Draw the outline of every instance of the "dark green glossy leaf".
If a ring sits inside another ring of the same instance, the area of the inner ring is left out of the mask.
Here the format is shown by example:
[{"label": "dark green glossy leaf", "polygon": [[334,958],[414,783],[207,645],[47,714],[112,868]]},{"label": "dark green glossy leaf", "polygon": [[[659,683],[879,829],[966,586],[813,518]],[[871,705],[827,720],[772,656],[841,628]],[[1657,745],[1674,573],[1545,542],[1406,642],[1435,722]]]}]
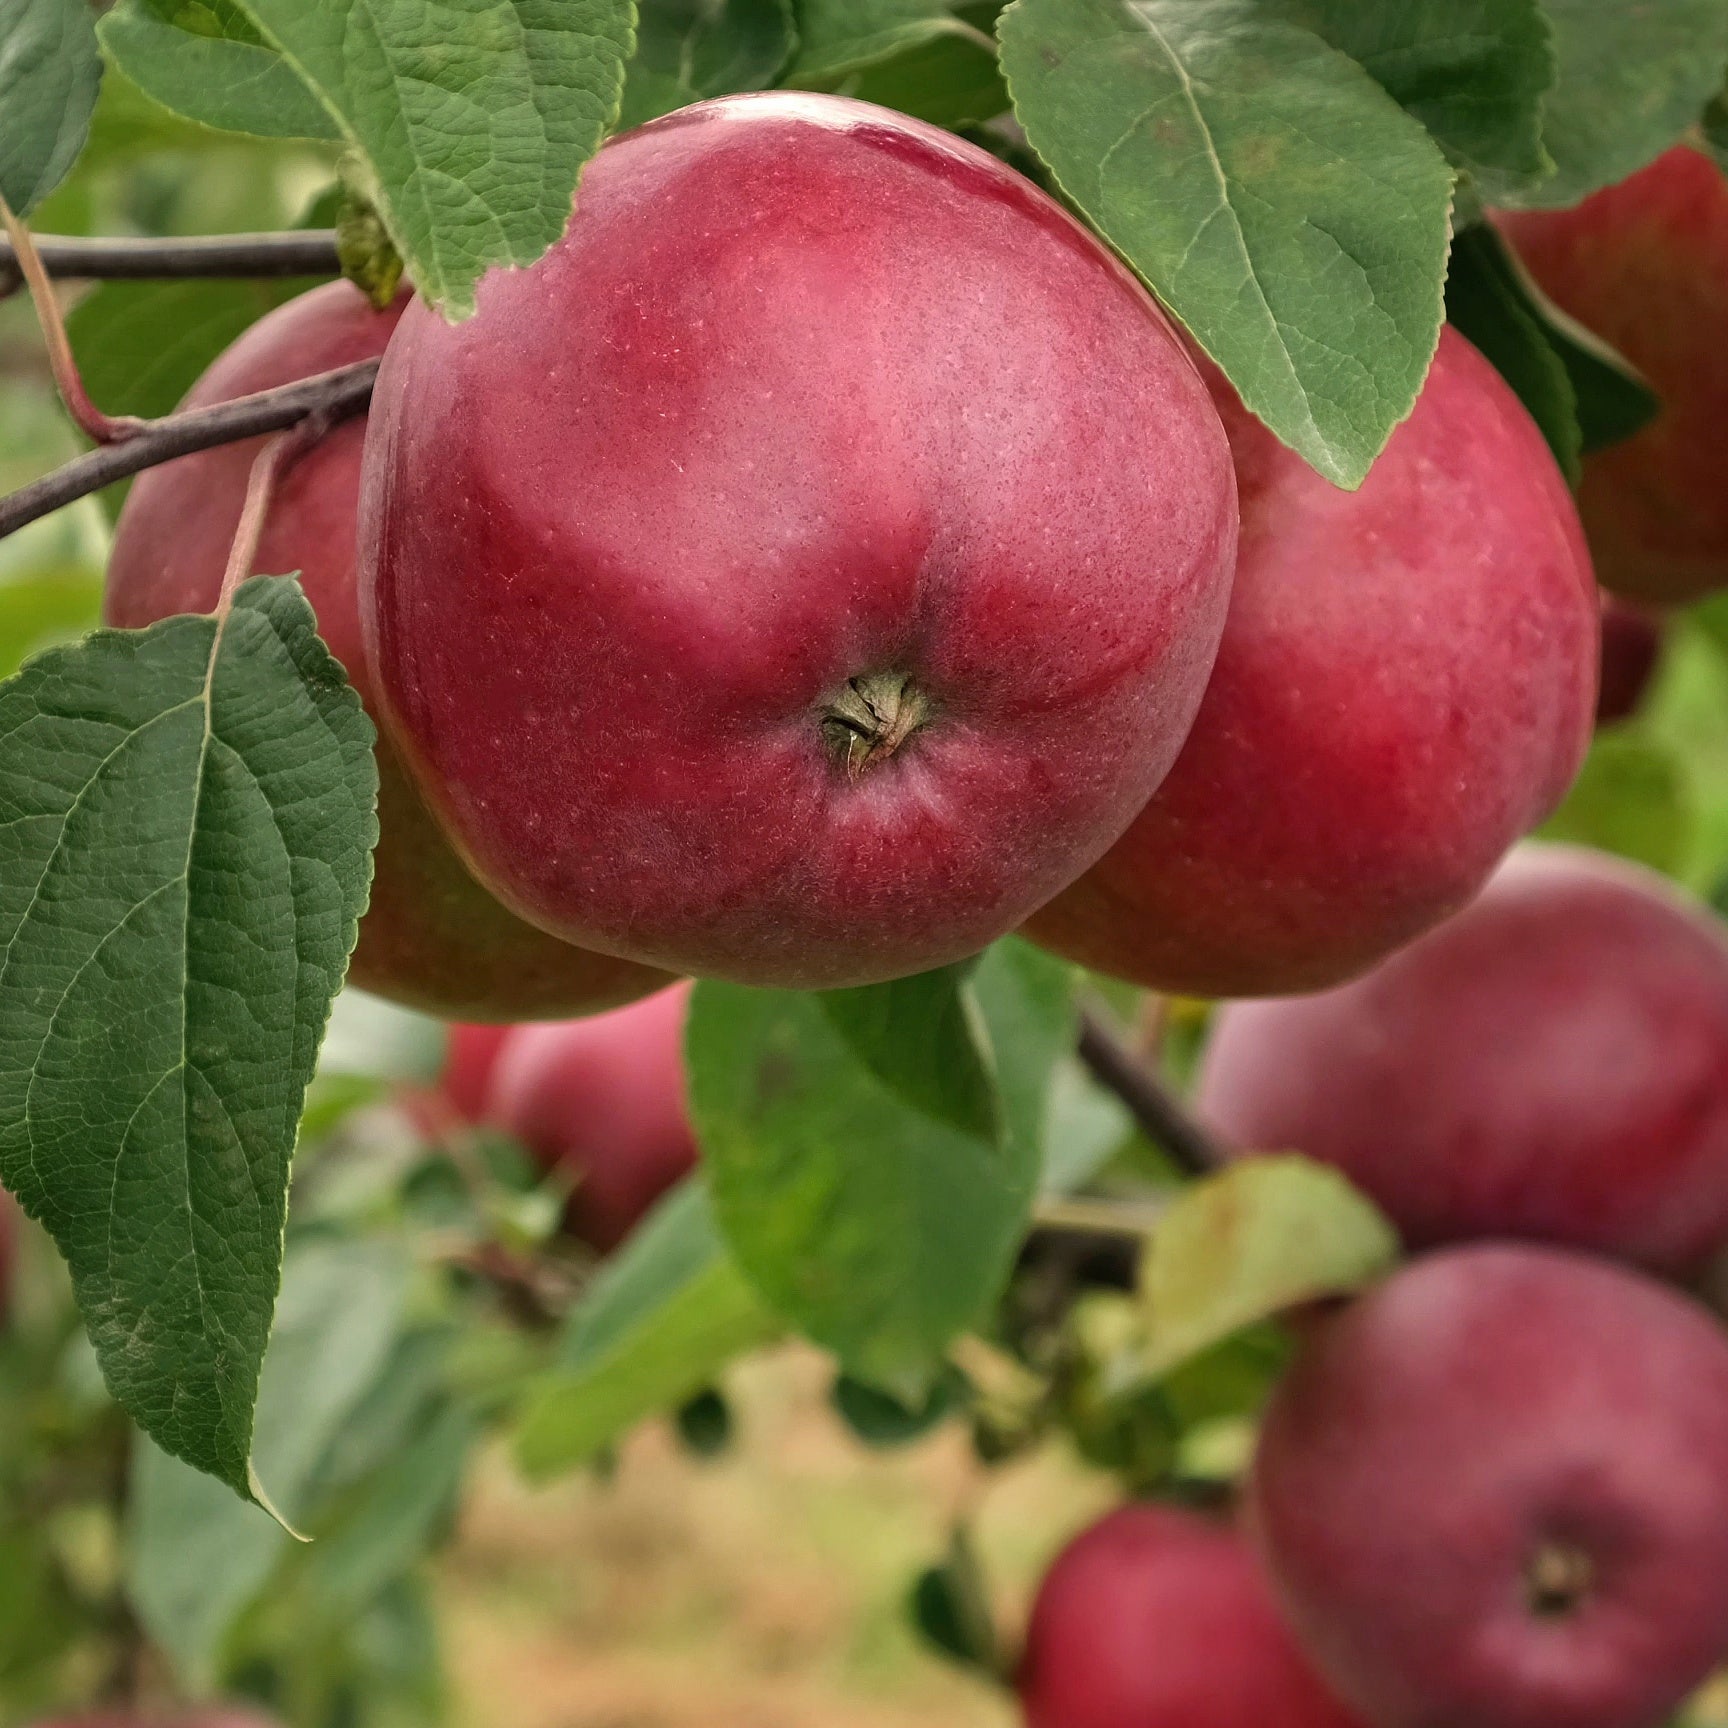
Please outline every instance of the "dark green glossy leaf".
[{"label": "dark green glossy leaf", "polygon": [[280,1274],[287,1179],[301,1102],[367,895],[376,822],[372,729],[293,581],[259,577],[241,587],[227,620],[182,616],[141,632],[104,631],[40,656],[0,689],[0,1178],[50,1230],[69,1264],[85,1321],[113,1394],[163,1448],[250,1495],[253,1407]]},{"label": "dark green glossy leaf", "polygon": [[721,1456],[729,1447],[733,1438],[734,1426],[731,1408],[723,1394],[709,1387],[681,1405],[675,1415],[675,1428],[684,1447],[696,1457],[706,1460]]},{"label": "dark green glossy leaf", "polygon": [[972,967],[968,963],[876,986],[821,993],[820,1004],[853,1053],[904,1104],[966,1133],[999,1140],[1002,1123],[987,1035],[975,1001],[966,986]]},{"label": "dark green glossy leaf", "polygon": [[1542,100],[1555,81],[1556,61],[1549,26],[1539,0],[1377,0],[1266,0],[1268,10],[1306,27],[1359,62],[1435,136],[1453,163],[1473,176],[1486,196],[1495,201],[1517,186],[1537,184],[1554,170],[1542,140]]},{"label": "dark green glossy leaf", "polygon": [[974,1546],[963,1527],[954,1533],[948,1555],[940,1565],[926,1571],[915,1582],[908,1605],[915,1628],[935,1650],[964,1667],[977,1670],[994,1680],[1003,1678],[1003,1664],[986,1585]]},{"label": "dark green glossy leaf", "polygon": [[[306,279],[281,281],[112,282],[101,284],[80,299],[66,319],[83,381],[93,400],[108,413],[155,418],[171,412],[204,371],[250,324],[315,283]],[[116,516],[129,486],[120,483],[101,495],[111,517]]]},{"label": "dark green glossy leaf", "polygon": [[1490,361],[1511,386],[1538,425],[1571,485],[1576,486],[1581,474],[1582,439],[1577,396],[1567,367],[1551,341],[1508,250],[1495,230],[1483,223],[1460,233],[1454,244],[1446,291],[1447,317]]},{"label": "dark green glossy leaf", "polygon": [[999,21],[1004,63],[1019,120],[1062,186],[1219,363],[1252,411],[1328,478],[1356,486],[1416,398],[1439,338],[1453,175],[1434,139],[1357,64],[1309,31],[1265,14],[1250,0],[1015,0]]},{"label": "dark green glossy leaf", "polygon": [[1040,1165],[1050,1077],[1058,1057],[1073,1044],[1070,970],[1016,941],[987,952],[971,980],[995,1056],[1006,1139],[964,1128],[909,1101],[906,1089],[861,1058],[820,997],[702,982],[694,997],[688,1038],[693,1107],[722,1226],[740,1266],[785,1318],[837,1352],[853,1374],[912,1401],[923,1396],[935,1365],[952,1336],[975,1320],[1003,1286],[1024,1228]]},{"label": "dark green glossy leaf", "polygon": [[844,1374],[836,1380],[831,1397],[835,1410],[857,1438],[874,1448],[891,1448],[909,1445],[925,1436],[964,1405],[970,1390],[962,1374],[948,1366],[934,1381],[925,1397],[911,1404]]},{"label": "dark green glossy leaf", "polygon": [[168,110],[213,128],[259,136],[335,140],[341,135],[333,119],[278,50],[264,39],[252,20],[234,0],[121,0],[98,27],[104,49],[138,86]]},{"label": "dark green glossy leaf", "polygon": [[944,0],[797,0],[799,51],[787,81],[808,88],[813,80],[826,87],[828,81],[890,59],[944,35],[963,35],[977,39],[981,34],[974,25],[962,21]]},{"label": "dark green glossy leaf", "polygon": [[639,0],[636,54],[629,64],[619,128],[624,130],[708,96],[764,89],[773,84],[793,52],[795,41],[791,0]]},{"label": "dark green glossy leaf", "polygon": [[1603,4],[1601,0],[1544,0],[1558,57],[1559,81],[1545,102],[1544,141],[1558,168],[1553,177],[1523,192],[1513,201],[1543,207],[1568,207],[1600,187],[1617,182],[1651,161],[1680,138],[1721,90],[1728,65],[1728,0],[1646,0],[1640,4]]},{"label": "dark green glossy leaf", "polygon": [[17,216],[25,216],[68,175],[84,146],[99,91],[102,70],[94,30],[94,14],[84,0],[0,0],[0,196]]},{"label": "dark green glossy leaf", "polygon": [[477,279],[492,265],[529,265],[563,234],[581,168],[599,146],[619,112],[626,64],[634,47],[634,0],[453,0],[434,15],[418,0],[336,0],[310,7],[301,0],[237,0],[265,39],[283,53],[324,108],[357,161],[356,183],[376,207],[420,294],[454,318],[472,312]]}]

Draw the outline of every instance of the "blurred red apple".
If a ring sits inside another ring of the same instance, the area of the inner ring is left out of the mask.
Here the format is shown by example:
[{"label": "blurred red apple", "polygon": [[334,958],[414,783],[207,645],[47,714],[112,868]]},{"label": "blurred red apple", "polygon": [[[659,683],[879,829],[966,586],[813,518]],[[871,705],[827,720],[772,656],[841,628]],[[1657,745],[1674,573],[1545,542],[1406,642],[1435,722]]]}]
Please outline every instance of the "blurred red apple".
[{"label": "blurred red apple", "polygon": [[[434,822],[384,738],[378,743],[380,841],[374,857],[374,878],[349,976],[361,987],[430,1012],[489,1019],[567,1013],[624,1002],[666,982],[666,976],[562,944],[514,917],[473,881]],[[253,462],[263,441],[253,440],[195,454],[147,471],[135,481],[119,521],[108,571],[104,610],[107,623],[136,629],[177,613],[209,611],[216,602]],[[352,420],[333,429],[283,476],[266,520],[254,568],[263,573],[298,572],[325,638],[376,718],[375,698],[361,640],[355,582],[356,517],[365,421]],[[377,313],[353,285],[337,281],[298,297],[251,326],[208,370],[185,399],[188,407],[219,402],[381,354],[407,302]]]},{"label": "blurred red apple", "polygon": [[1608,724],[1631,716],[1639,709],[1654,677],[1662,653],[1664,628],[1661,618],[1648,609],[1605,595],[1600,679],[1597,710],[1597,724]]},{"label": "blurred red apple", "polygon": [[611,142],[587,169],[568,235],[533,267],[489,273],[474,318],[454,327],[418,304],[404,315],[374,396],[362,510],[362,611],[389,719],[422,787],[484,880],[521,914],[571,940],[678,970],[796,988],[864,984],[958,960],[1006,933],[1102,854],[1163,777],[1197,708],[1221,632],[1236,535],[1228,446],[1203,386],[1171,327],[1129,271],[1054,202],[987,153],[916,120],[836,97],[782,92],[699,103]]},{"label": "blurred red apple", "polygon": [[1414,1246],[1492,1235],[1543,1238],[1683,1272],[1728,1239],[1728,935],[1710,913],[1644,867],[1577,848],[1532,846],[1515,855],[1473,906],[1363,979],[1321,996],[1227,1006],[1218,1017],[1202,1064],[1197,1107],[1223,1137],[1244,1150],[1298,1150],[1335,1165],[1378,1201]]},{"label": "blurred red apple", "polygon": [[1722,1657],[1728,1630],[1728,1340],[1705,1309],[1641,1275],[1553,1248],[1479,1244],[1422,1259],[1314,1330],[1271,1402],[1250,1491],[1256,1528],[1283,1602],[1304,1645],[1330,1680],[1377,1728],[1658,1728]]},{"label": "blurred red apple", "polygon": [[1721,456],[1723,415],[1728,408],[1728,182],[1713,160],[1681,145],[1618,185],[1602,190],[1570,210],[1505,213],[1496,219],[1540,285],[1562,309],[1612,345],[1643,373],[1664,401],[1658,419],[1629,439],[1586,457],[1579,503],[1602,583],[1627,598],[1686,603],[1728,583],[1728,489],[1723,483]]},{"label": "blurred red apple", "polygon": [[1234,1528],[1170,1507],[1139,1503],[1112,1512],[1065,1548],[1042,1583],[1033,1611],[1017,1684],[1030,1728],[1353,1728],[1354,1721],[1300,1654],[1277,1611],[1256,1557]]},{"label": "blurred red apple", "polygon": [[654,1203],[697,1164],[698,1151],[687,1113],[683,1037],[691,986],[678,985],[624,1008],[578,1020],[517,1028],[506,1042],[491,1073],[484,1118],[522,1142],[546,1170],[560,1169],[576,1179],[568,1216],[571,1232],[603,1253],[617,1246]]},{"label": "blurred red apple", "polygon": [[1323,987],[1358,973],[1467,902],[1511,844],[1555,809],[1579,768],[1590,734],[1598,665],[1598,600],[1572,501],[1543,438],[1511,390],[1464,339],[1447,328],[1418,404],[1356,494],[1336,490],[1247,413],[1220,374],[1208,373],[1236,458],[1243,521],[1238,570],[1222,650],[1196,724],[1170,775],[1125,835],[1087,874],[1029,921],[1032,939],[1091,968],[1165,991],[1204,996],[1277,994]]},{"label": "blurred red apple", "polygon": [[462,1122],[475,1123],[481,1120],[492,1075],[505,1045],[518,1028],[510,1025],[486,1024],[456,1024],[450,1028],[446,1061],[439,1085],[441,1093]]}]

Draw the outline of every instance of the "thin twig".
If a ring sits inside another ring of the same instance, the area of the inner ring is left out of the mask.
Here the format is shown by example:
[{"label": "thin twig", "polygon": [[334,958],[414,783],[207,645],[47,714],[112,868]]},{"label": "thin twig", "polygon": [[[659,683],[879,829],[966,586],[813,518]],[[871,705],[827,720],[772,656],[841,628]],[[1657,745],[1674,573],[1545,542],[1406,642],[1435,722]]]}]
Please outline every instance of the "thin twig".
[{"label": "thin twig", "polygon": [[1168,1207],[1158,1200],[1117,1200],[1050,1196],[1042,1198],[1034,1205],[1033,1224],[1042,1229],[1093,1236],[1141,1239],[1151,1234],[1164,1217]]},{"label": "thin twig", "polygon": [[135,416],[110,417],[98,408],[86,393],[66,330],[58,298],[27,227],[16,216],[0,196],[0,221],[9,239],[13,264],[27,282],[45,342],[55,383],[73,421],[94,442],[105,445],[130,439],[142,431],[146,423]]},{"label": "thin twig", "polygon": [[[252,279],[336,275],[339,267],[334,230],[166,238],[87,238],[35,234],[35,248],[50,278],[69,280],[177,280],[215,278]],[[12,244],[0,239],[0,300],[23,286],[23,276]]]},{"label": "thin twig", "polygon": [[1143,1132],[1183,1170],[1201,1176],[1222,1167],[1222,1150],[1184,1105],[1134,1052],[1099,1012],[1082,1008],[1078,1054],[1096,1079],[1122,1100]]},{"label": "thin twig", "polygon": [[330,426],[367,410],[379,361],[374,358],[225,403],[179,413],[146,423],[143,432],[120,443],[102,446],[0,500],[0,538],[115,481],[197,451],[292,427],[314,415],[323,415]]},{"label": "thin twig", "polygon": [[250,469],[241,514],[233,537],[215,611],[219,621],[227,616],[236,589],[252,573],[262,533],[277,482],[296,457],[323,436],[330,423],[323,414],[313,414],[291,429],[273,435],[256,457]]}]

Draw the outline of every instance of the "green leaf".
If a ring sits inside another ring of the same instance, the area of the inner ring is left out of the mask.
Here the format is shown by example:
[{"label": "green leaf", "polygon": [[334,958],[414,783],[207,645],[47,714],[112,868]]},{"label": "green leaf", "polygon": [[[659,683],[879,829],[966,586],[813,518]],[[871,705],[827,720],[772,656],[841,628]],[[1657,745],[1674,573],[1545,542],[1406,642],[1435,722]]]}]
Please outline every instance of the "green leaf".
[{"label": "green leaf", "polygon": [[[402,1324],[412,1267],[386,1244],[317,1239],[297,1248],[286,1261],[278,1318],[258,1390],[257,1461],[288,1516],[301,1522],[314,1511],[310,1495],[322,1458],[387,1367]],[[200,1691],[212,1683],[218,1654],[230,1629],[261,1591],[291,1538],[273,1518],[235,1497],[219,1482],[142,1441],[134,1454],[128,1505],[126,1576],[129,1596],[153,1639],[168,1653],[187,1688]]]},{"label": "green leaf", "polygon": [[1554,168],[1542,141],[1542,99],[1557,77],[1550,29],[1539,0],[1408,0],[1393,6],[1382,0],[1266,0],[1268,10],[1308,29],[1360,63],[1433,134],[1454,164],[1472,175],[1490,199],[1545,178]]},{"label": "green leaf", "polygon": [[837,1378],[830,1397],[836,1411],[857,1439],[874,1448],[888,1449],[909,1445],[924,1437],[964,1404],[970,1392],[965,1378],[955,1369],[945,1366],[922,1399],[910,1404],[844,1374]]},{"label": "green leaf", "polygon": [[1625,359],[1563,312],[1544,294],[1496,228],[1477,223],[1455,239],[1447,287],[1448,317],[1500,370],[1537,421],[1568,478],[1577,484],[1581,456],[1631,436],[1656,416],[1661,401]]},{"label": "green leaf", "polygon": [[1687,765],[1675,747],[1637,725],[1598,733],[1584,767],[1562,806],[1541,830],[1543,837],[1586,845],[1633,859],[1668,874],[1680,874],[1691,856],[1697,837],[1697,814]]},{"label": "green leaf", "polygon": [[931,1647],[959,1665],[979,1671],[994,1679],[1002,1679],[1005,1672],[984,1575],[974,1546],[963,1526],[954,1532],[948,1555],[940,1565],[926,1571],[915,1582],[908,1605],[914,1626]]},{"label": "green leaf", "polygon": [[1148,1321],[1147,1369],[1154,1371],[1171,1368],[1248,1326],[1320,1297],[1350,1292],[1377,1278],[1396,1262],[1400,1248],[1395,1232],[1378,1210],[1334,1169],[1294,1155],[1248,1159],[1187,1189],[1154,1231],[1141,1280]]},{"label": "green leaf", "polygon": [[692,1106],[722,1227],[743,1271],[789,1321],[838,1353],[854,1375],[910,1400],[921,1397],[944,1347],[999,1294],[1021,1238],[1038,1176],[1050,1076],[1073,1036],[1069,970],[1019,942],[998,944],[981,960],[971,980],[997,1062],[1005,1140],[912,1103],[903,1075],[891,1078],[861,1057],[820,996],[701,982],[694,997],[687,1038]]},{"label": "green leaf", "polygon": [[709,1460],[722,1456],[731,1444],[734,1436],[734,1423],[730,1405],[722,1393],[711,1387],[700,1392],[680,1406],[674,1415],[674,1425],[681,1443],[694,1457]]},{"label": "green leaf", "polygon": [[786,81],[801,87],[811,87],[810,80],[825,81],[885,61],[946,34],[978,39],[983,33],[956,17],[944,0],[798,0],[799,52]]},{"label": "green leaf", "polygon": [[516,1460],[530,1479],[541,1480],[589,1461],[633,1425],[702,1391],[725,1362],[778,1334],[780,1327],[733,1265],[716,1231],[707,1189],[694,1179],[669,1195],[608,1262],[569,1322],[555,1367],[536,1381],[526,1402],[516,1441]]},{"label": "green leaf", "polygon": [[1510,264],[1543,328],[1546,337],[1566,368],[1576,398],[1583,452],[1587,454],[1629,438],[1656,418],[1662,405],[1658,395],[1622,355],[1568,316],[1541,292],[1514,254],[1509,254]]},{"label": "green leaf", "polygon": [[301,1101],[366,898],[376,830],[372,724],[316,633],[312,611],[294,581],[259,577],[240,588],[228,618],[178,617],[141,632],[104,631],[38,657],[0,689],[0,1179],[51,1232],[70,1266],[80,1308],[113,1395],[162,1447],[249,1496],[253,1406],[280,1275],[287,1181]]},{"label": "green leaf", "polygon": [[987,1033],[967,983],[972,967],[966,963],[876,986],[825,992],[817,999],[857,1059],[905,1105],[969,1134],[999,1141],[1003,1129]]},{"label": "green leaf", "polygon": [[[228,281],[104,282],[80,299],[67,318],[67,328],[86,388],[96,403],[110,414],[156,418],[171,412],[206,369],[243,331],[271,310],[315,284],[315,278],[277,281]],[[106,489],[102,496],[112,518],[117,515],[128,486],[123,484]]]},{"label": "green leaf", "polygon": [[1452,172],[1432,138],[1361,67],[1304,29],[1263,15],[1251,0],[1015,0],[999,21],[1005,71],[1026,135],[1066,191],[1219,363],[1252,411],[1329,479],[1355,487],[1415,401],[1438,341],[1450,227]]},{"label": "green leaf", "polygon": [[599,146],[617,114],[634,36],[634,0],[455,0],[432,16],[418,0],[335,0],[313,7],[299,0],[238,0],[268,41],[279,50],[323,105],[361,165],[362,189],[378,210],[419,294],[454,318],[473,312],[475,284],[488,267],[531,265],[565,232],[580,169]]},{"label": "green leaf", "polygon": [[1516,267],[1508,248],[1493,228],[1481,223],[1459,234],[1454,243],[1446,291],[1448,320],[1482,352],[1517,394],[1541,430],[1569,483],[1576,487],[1581,476],[1582,437],[1577,396],[1568,368],[1550,338],[1527,289],[1528,279]]},{"label": "green leaf", "polygon": [[84,147],[102,76],[92,12],[84,0],[0,0],[0,198],[21,218],[64,180]]},{"label": "green leaf", "polygon": [[421,1560],[446,1522],[459,1491],[467,1463],[482,1435],[476,1417],[464,1407],[448,1406],[405,1443],[349,1517],[317,1545],[309,1559],[314,1599],[336,1612],[356,1611],[368,1605],[387,1585]]},{"label": "green leaf", "polygon": [[1603,4],[1601,0],[1544,0],[1558,57],[1559,83],[1546,99],[1544,141],[1558,168],[1552,177],[1508,201],[1536,207],[1567,207],[1602,187],[1624,179],[1680,139],[1722,87],[1728,63],[1728,0],[1667,0],[1637,5]]},{"label": "green leaf", "polygon": [[639,0],[636,53],[629,65],[618,128],[626,129],[706,97],[770,87],[786,64],[795,44],[791,0]]},{"label": "green leaf", "polygon": [[170,111],[215,129],[269,137],[333,140],[342,136],[333,119],[277,49],[268,44],[236,0],[121,0],[97,27],[103,48],[139,87]]},{"label": "green leaf", "polygon": [[811,87],[820,87],[897,110],[950,129],[976,124],[1006,113],[1011,103],[993,42],[981,34],[944,32],[877,63],[873,63],[836,79],[810,81]]}]

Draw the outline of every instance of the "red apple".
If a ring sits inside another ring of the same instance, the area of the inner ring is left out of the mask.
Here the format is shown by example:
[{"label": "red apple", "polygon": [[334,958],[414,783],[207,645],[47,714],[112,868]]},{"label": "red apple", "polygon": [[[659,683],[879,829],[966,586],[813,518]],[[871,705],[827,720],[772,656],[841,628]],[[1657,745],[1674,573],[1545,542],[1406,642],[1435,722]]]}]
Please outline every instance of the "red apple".
[{"label": "red apple", "polygon": [[[375,854],[371,900],[350,970],[354,983],[427,1011],[486,1019],[569,1013],[628,1000],[666,982],[665,976],[561,944],[511,915],[471,878],[428,813],[386,740],[378,747],[380,842]],[[104,610],[109,624],[140,628],[172,614],[207,611],[215,605],[259,440],[217,447],[147,471],[136,480],[122,512],[109,565]],[[268,573],[298,572],[325,639],[376,716],[372,682],[361,642],[355,580],[356,514],[365,423],[356,419],[334,429],[285,474],[267,518],[255,568]],[[376,313],[358,290],[341,281],[300,296],[250,327],[211,367],[186,398],[189,407],[219,402],[382,353],[404,305]]]},{"label": "red apple", "polygon": [[462,1122],[473,1123],[481,1121],[492,1075],[505,1045],[518,1029],[513,1026],[493,1024],[457,1024],[450,1028],[446,1061],[439,1085],[442,1094]]},{"label": "red apple", "polygon": [[508,1039],[491,1074],[484,1117],[522,1142],[545,1169],[561,1169],[576,1180],[568,1217],[572,1233],[604,1253],[617,1246],[653,1204],[696,1165],[698,1151],[687,1113],[683,1037],[691,986],[679,984],[632,1005],[580,1020],[519,1028]]},{"label": "red apple", "polygon": [[1529,847],[1514,857],[1472,907],[1360,981],[1318,996],[1224,1008],[1203,1059],[1197,1105],[1224,1138],[1245,1149],[1296,1149],[1337,1166],[1376,1199],[1415,1246],[1493,1235],[1541,1238],[1629,1258],[1661,1270],[1687,1271],[1728,1238],[1728,936],[1714,917],[1645,868],[1574,847]]},{"label": "red apple", "polygon": [[1597,712],[1597,724],[1608,724],[1629,717],[1639,709],[1654,677],[1663,649],[1664,629],[1661,618],[1648,609],[1605,595],[1600,679]]},{"label": "red apple", "polygon": [[527,918],[582,944],[681,970],[796,988],[862,984],[951,962],[1002,936],[1098,857],[1145,802],[1189,729],[1221,632],[1236,533],[1228,447],[1195,369],[1162,314],[1119,262],[1050,199],[990,155],[923,123],[839,97],[782,93],[703,102],[617,139],[587,168],[568,235],[531,269],[492,272],[480,285],[478,315],[458,326],[411,306],[388,352],[374,402],[362,511],[362,610],[389,718],[431,801],[487,884]]},{"label": "red apple", "polygon": [[1356,974],[1467,902],[1511,844],[1554,809],[1574,777],[1589,741],[1598,668],[1598,600],[1574,507],[1545,441],[1509,388],[1464,339],[1447,329],[1417,407],[1354,495],[1332,487],[1247,413],[1220,374],[1208,373],[1236,458],[1243,520],[1236,583],[1216,672],[1176,766],[1124,837],[1088,873],[1029,922],[1032,939],[1089,967],[1162,990],[1202,996],[1264,995],[1319,988]]},{"label": "red apple", "polygon": [[1639,1274],[1556,1249],[1499,1244],[1449,1250],[1419,1261],[1315,1330],[1270,1405],[1252,1482],[1253,1515],[1274,1580],[1303,1644],[1335,1686],[1377,1728],[1657,1728],[1721,1658],[1728,1638],[1728,1339],[1702,1307]]},{"label": "red apple", "polygon": [[1641,371],[1664,400],[1659,418],[1631,438],[1586,457],[1580,505],[1602,583],[1633,599],[1686,603],[1728,583],[1728,489],[1723,483],[1720,453],[1724,413],[1728,410],[1728,183],[1713,160],[1680,145],[1619,185],[1598,192],[1573,209],[1502,214],[1497,221],[1537,280],[1561,308],[1611,344]]},{"label": "red apple", "polygon": [[1191,1513],[1148,1503],[1121,1508],[1087,1530],[1060,1555],[1039,1589],[1018,1682],[1029,1728],[1353,1728],[1354,1721],[1300,1654],[1280,1618],[1255,1557],[1237,1531]]}]

